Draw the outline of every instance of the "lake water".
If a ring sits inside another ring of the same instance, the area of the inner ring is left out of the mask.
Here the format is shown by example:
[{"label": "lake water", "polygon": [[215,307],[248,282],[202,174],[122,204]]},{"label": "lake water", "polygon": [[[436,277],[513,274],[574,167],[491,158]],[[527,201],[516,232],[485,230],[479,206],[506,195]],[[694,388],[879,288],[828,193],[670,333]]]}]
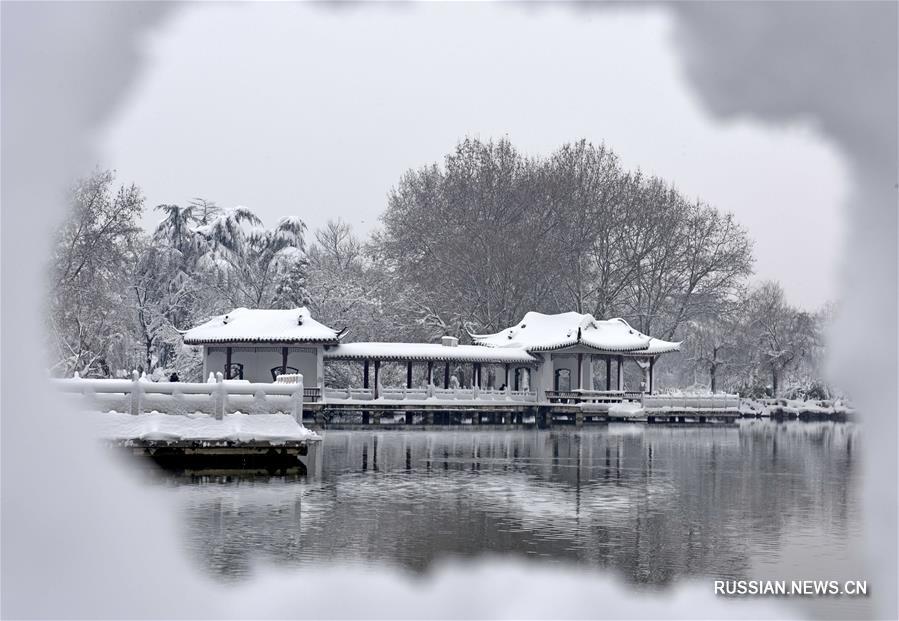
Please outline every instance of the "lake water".
[{"label": "lake water", "polygon": [[[313,566],[320,563],[386,564],[419,574],[439,561],[499,554],[615,573],[639,589],[664,589],[685,578],[768,579],[870,579],[862,567],[859,463],[860,435],[853,424],[744,421],[733,427],[674,427],[615,424],[583,430],[523,431],[325,431],[322,478],[276,477],[254,478],[173,476],[166,479],[180,501],[185,544],[203,570],[223,581],[242,580],[257,566]],[[869,613],[865,598],[802,598],[800,605],[812,616],[859,617]]]}]

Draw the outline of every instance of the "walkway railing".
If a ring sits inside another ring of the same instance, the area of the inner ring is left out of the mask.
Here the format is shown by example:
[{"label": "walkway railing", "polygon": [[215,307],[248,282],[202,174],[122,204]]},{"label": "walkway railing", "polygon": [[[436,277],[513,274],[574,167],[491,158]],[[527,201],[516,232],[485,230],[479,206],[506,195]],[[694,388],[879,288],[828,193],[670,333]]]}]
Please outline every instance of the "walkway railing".
[{"label": "walkway railing", "polygon": [[[415,388],[395,387],[381,387],[379,391],[379,399],[404,401],[409,400],[470,400],[532,402],[536,402],[536,394],[529,391],[521,391],[474,388],[453,388],[445,389],[433,387],[419,387]],[[346,400],[369,401],[374,400],[374,391],[370,388],[337,388],[325,387],[325,400]]]},{"label": "walkway railing", "polygon": [[579,403],[620,403],[624,401],[640,401],[644,393],[640,392],[630,391],[606,390],[570,390],[568,391],[545,391],[547,400],[551,403],[576,404]]},{"label": "walkway railing", "polygon": [[[220,420],[226,413],[265,414],[279,412],[292,415],[298,422],[302,422],[302,411],[305,392],[301,375],[291,383],[257,383],[223,380],[221,372],[217,374],[215,382],[200,383],[184,382],[154,382],[142,380],[135,371],[131,379],[85,379],[77,378],[52,380],[63,392],[81,394],[86,408],[104,411],[112,410],[137,415],[142,413],[156,411],[162,413],[183,415],[198,412],[210,414]],[[317,397],[319,389],[313,389]]]},{"label": "walkway railing", "polygon": [[735,394],[684,395],[646,394],[643,398],[642,403],[645,411],[656,413],[667,410],[680,412],[693,410],[700,411],[727,411],[731,410],[738,411],[740,406],[740,396]]}]

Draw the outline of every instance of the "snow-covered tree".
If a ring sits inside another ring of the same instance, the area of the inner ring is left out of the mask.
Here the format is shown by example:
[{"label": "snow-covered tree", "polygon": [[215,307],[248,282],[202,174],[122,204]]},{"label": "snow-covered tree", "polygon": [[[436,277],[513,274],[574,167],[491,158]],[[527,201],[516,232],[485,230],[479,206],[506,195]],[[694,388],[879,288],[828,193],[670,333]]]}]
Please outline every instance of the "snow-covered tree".
[{"label": "snow-covered tree", "polygon": [[705,384],[707,377],[709,389],[714,392],[724,389],[733,390],[743,379],[748,364],[746,336],[743,323],[745,319],[739,298],[730,303],[720,305],[717,312],[699,317],[686,324],[683,334],[684,340],[681,353],[683,370],[692,373],[692,384]]},{"label": "snow-covered tree", "polygon": [[145,241],[141,245],[129,285],[134,318],[134,324],[143,347],[144,367],[148,373],[158,366],[165,368],[170,364],[181,345],[179,326],[184,327],[183,322],[192,316],[196,282],[182,268],[183,255],[174,248]]},{"label": "snow-covered tree", "polygon": [[289,266],[279,275],[272,304],[272,308],[292,308],[309,306],[311,301],[307,286],[308,261],[302,256],[297,256],[290,262]]},{"label": "snow-covered tree", "polygon": [[137,343],[132,330],[128,303],[128,276],[135,261],[135,246],[140,235],[138,220],[142,212],[143,198],[138,188],[132,184],[114,188],[115,174],[111,171],[98,171],[76,183],[70,194],[71,213],[57,232],[50,276],[49,305],[47,319],[55,360],[53,366],[55,372],[68,375],[76,371],[85,376],[109,376],[116,368],[130,364],[137,349]]},{"label": "snow-covered tree", "polygon": [[226,300],[231,307],[269,308],[274,305],[279,287],[290,270],[299,270],[305,259],[305,247],[304,236],[306,225],[297,217],[283,217],[273,229],[265,229],[260,219],[251,211],[243,206],[222,211],[205,225],[198,226],[195,230],[201,235],[208,245],[201,257],[200,267],[216,277],[214,285],[221,299]]},{"label": "snow-covered tree", "polygon": [[482,331],[494,331],[515,323],[528,309],[554,313],[572,310],[603,316],[623,316],[641,331],[672,339],[686,323],[713,310],[714,305],[733,296],[752,269],[751,243],[746,232],[733,217],[699,201],[687,201],[670,183],[623,170],[616,157],[605,145],[595,146],[583,141],[562,147],[548,158],[526,158],[505,139],[494,142],[465,139],[443,163],[407,172],[390,194],[383,220],[384,230],[373,240],[389,271],[408,288],[416,291],[421,321],[464,338],[463,325]]},{"label": "snow-covered tree", "polygon": [[820,340],[820,332],[814,316],[810,313],[793,308],[786,301],[782,287],[776,282],[766,281],[755,288],[748,297],[746,330],[753,349],[753,354],[758,367],[770,374],[772,391],[776,397],[779,393],[781,381],[786,372],[798,366],[802,361],[810,356]]}]

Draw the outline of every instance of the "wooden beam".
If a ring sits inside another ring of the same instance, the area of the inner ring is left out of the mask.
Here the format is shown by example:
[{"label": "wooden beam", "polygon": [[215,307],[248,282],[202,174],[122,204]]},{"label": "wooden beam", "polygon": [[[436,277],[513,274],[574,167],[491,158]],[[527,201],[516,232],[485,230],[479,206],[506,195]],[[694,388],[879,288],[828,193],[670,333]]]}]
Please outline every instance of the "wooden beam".
[{"label": "wooden beam", "polygon": [[228,346],[230,347],[226,347],[226,352],[225,371],[224,375],[225,379],[231,379],[232,352],[232,347]]},{"label": "wooden beam", "polygon": [[623,390],[623,377],[622,372],[623,360],[623,356],[619,355],[617,358],[617,387],[618,391]]},{"label": "wooden beam", "polygon": [[433,384],[433,361],[428,361],[427,366],[427,384],[429,385]]},{"label": "wooden beam", "polygon": [[364,362],[363,383],[363,388],[369,388],[369,361],[367,358]]},{"label": "wooden beam", "polygon": [[655,357],[650,357],[649,364],[649,393],[652,394],[653,392],[653,373],[655,361]]},{"label": "wooden beam", "polygon": [[407,362],[407,379],[406,386],[409,390],[412,386],[412,373],[413,369],[411,360]]},{"label": "wooden beam", "polygon": [[374,382],[373,395],[376,400],[379,396],[379,379],[380,361],[375,359],[374,366]]},{"label": "wooden beam", "polygon": [[583,354],[578,352],[577,357],[577,372],[578,376],[576,385],[577,389],[582,389],[582,380]]},{"label": "wooden beam", "polygon": [[505,367],[505,377],[504,386],[507,388],[511,388],[509,384],[510,382],[510,364],[506,362]]},{"label": "wooden beam", "polygon": [[611,356],[604,356],[605,360],[606,372],[606,391],[611,390]]},{"label": "wooden beam", "polygon": [[282,374],[287,374],[288,358],[288,347],[282,347]]},{"label": "wooden beam", "polygon": [[444,389],[448,389],[449,387],[450,369],[450,363],[446,362],[445,366],[444,375]]}]

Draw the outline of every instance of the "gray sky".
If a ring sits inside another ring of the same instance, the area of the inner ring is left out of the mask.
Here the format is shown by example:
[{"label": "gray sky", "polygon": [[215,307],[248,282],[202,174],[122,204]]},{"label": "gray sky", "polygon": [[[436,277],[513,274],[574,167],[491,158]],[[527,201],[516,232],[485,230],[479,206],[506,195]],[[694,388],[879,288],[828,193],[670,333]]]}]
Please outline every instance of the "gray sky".
[{"label": "gray sky", "polygon": [[[584,11],[477,4],[440,4],[344,9],[279,4],[229,5],[187,6],[145,41],[150,64],[118,115],[99,138],[102,165],[118,168],[120,181],[134,181],[144,189],[149,206],[206,197],[224,206],[241,204],[252,208],[270,225],[283,215],[300,215],[312,229],[339,215],[364,234],[376,225],[388,192],[405,170],[442,159],[465,134],[487,138],[506,135],[528,154],[547,154],[563,143],[582,138],[611,145],[629,168],[640,168],[674,182],[685,193],[735,213],[756,241],[757,277],[780,279],[792,302],[811,308],[837,296],[837,262],[844,227],[839,209],[848,191],[847,173],[839,152],[812,127],[802,123],[775,129],[751,121],[721,122],[705,112],[688,87],[675,52],[672,17],[661,10]],[[145,223],[151,227],[159,217],[152,212]]]}]

